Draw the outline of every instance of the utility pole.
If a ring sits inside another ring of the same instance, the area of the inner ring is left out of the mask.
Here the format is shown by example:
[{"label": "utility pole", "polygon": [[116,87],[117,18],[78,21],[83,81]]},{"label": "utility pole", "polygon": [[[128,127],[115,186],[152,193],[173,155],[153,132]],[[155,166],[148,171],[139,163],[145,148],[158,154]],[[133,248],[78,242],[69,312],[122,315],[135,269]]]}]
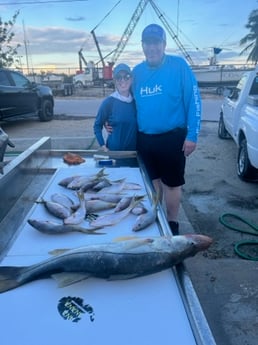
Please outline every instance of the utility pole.
[{"label": "utility pole", "polygon": [[23,25],[24,41],[25,50],[26,60],[27,70],[27,74],[29,74],[29,66],[28,55],[28,51],[27,44],[28,42],[26,38],[26,34],[24,21],[23,20]]}]

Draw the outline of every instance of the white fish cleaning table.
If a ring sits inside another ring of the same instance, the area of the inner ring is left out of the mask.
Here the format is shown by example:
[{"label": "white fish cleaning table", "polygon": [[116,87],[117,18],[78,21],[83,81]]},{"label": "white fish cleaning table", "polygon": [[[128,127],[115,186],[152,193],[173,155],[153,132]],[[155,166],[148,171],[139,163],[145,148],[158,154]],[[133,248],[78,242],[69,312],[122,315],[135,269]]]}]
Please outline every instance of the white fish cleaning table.
[{"label": "white fish cleaning table", "polygon": [[[152,345],[156,344],[213,345],[214,341],[188,276],[182,264],[176,269],[167,270],[157,274],[129,280],[113,281],[91,278],[64,288],[59,288],[53,279],[38,280],[7,292],[0,294],[1,311],[0,316],[2,344],[23,345],[48,345],[57,344],[68,345],[76,343],[98,345],[103,344],[122,345]],[[158,206],[158,219],[154,224],[138,233],[131,232],[136,216],[131,214],[118,224],[102,230],[107,234],[98,236],[75,233],[56,235],[42,234],[31,227],[26,220],[30,218],[59,221],[49,214],[42,204],[35,204],[36,199],[42,197],[47,200],[56,192],[64,193],[75,199],[74,193],[57,184],[64,178],[70,176],[97,173],[100,169],[93,157],[94,152],[90,151],[79,152],[86,162],[78,166],[68,167],[63,161],[62,157],[67,150],[53,150],[50,138],[44,138],[12,161],[0,180],[1,205],[0,224],[1,240],[0,245],[2,266],[25,266],[39,262],[49,257],[49,251],[59,248],[73,248],[92,243],[105,243],[120,237],[136,236],[141,237],[170,235],[162,208]],[[126,182],[133,182],[141,185],[141,190],[126,191],[130,194],[147,195],[146,204],[150,206],[152,188],[139,157],[134,153],[121,153],[112,153],[117,165],[113,167],[106,167],[105,171],[111,180],[126,178]]]}]

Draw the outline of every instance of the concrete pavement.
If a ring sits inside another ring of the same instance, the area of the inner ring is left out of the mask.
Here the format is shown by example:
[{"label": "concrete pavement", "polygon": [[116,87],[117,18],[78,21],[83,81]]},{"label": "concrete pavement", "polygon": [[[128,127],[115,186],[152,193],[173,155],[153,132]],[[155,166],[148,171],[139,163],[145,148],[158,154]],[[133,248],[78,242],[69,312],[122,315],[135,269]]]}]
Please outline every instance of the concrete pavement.
[{"label": "concrete pavement", "polygon": [[[54,111],[55,115],[62,115],[84,117],[95,117],[97,112],[100,105],[104,98],[88,99],[79,98],[75,99],[57,98],[55,100],[55,106]],[[203,113],[202,120],[205,121],[218,121],[219,117],[220,107],[222,102],[222,98],[211,99],[209,98],[203,98],[202,105],[203,109]]]},{"label": "concrete pavement", "polygon": [[70,116],[87,117],[95,117],[98,109],[100,105],[103,100],[103,98],[90,99],[76,98],[78,99],[56,98],[55,101],[54,114],[57,115],[66,115]]},{"label": "concrete pavement", "polygon": [[223,101],[222,97],[221,99],[203,99],[202,104],[202,110],[203,108],[202,116],[202,120],[205,121],[217,121],[219,120],[220,108]]}]

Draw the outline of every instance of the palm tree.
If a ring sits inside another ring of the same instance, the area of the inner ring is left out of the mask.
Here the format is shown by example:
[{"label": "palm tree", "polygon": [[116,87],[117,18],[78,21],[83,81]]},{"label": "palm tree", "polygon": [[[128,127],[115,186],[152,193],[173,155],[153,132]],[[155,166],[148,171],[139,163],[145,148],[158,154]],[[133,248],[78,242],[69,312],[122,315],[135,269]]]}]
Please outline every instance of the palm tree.
[{"label": "palm tree", "polygon": [[240,52],[240,56],[241,55],[251,49],[247,59],[247,62],[251,61],[252,62],[256,65],[258,61],[258,9],[256,9],[251,12],[248,19],[248,23],[244,26],[248,29],[250,29],[250,32],[240,40],[240,46],[247,44],[247,46]]}]

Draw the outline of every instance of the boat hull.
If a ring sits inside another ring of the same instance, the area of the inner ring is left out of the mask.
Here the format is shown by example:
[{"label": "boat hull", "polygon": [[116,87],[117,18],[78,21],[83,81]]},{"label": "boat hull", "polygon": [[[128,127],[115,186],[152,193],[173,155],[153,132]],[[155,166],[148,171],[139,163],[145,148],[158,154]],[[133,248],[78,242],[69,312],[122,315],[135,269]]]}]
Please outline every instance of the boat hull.
[{"label": "boat hull", "polygon": [[242,76],[244,72],[245,72],[251,69],[249,69],[225,68],[222,66],[216,66],[216,69],[212,66],[208,67],[198,68],[193,68],[193,71],[200,87],[223,86],[233,86],[237,85],[238,82]]}]

